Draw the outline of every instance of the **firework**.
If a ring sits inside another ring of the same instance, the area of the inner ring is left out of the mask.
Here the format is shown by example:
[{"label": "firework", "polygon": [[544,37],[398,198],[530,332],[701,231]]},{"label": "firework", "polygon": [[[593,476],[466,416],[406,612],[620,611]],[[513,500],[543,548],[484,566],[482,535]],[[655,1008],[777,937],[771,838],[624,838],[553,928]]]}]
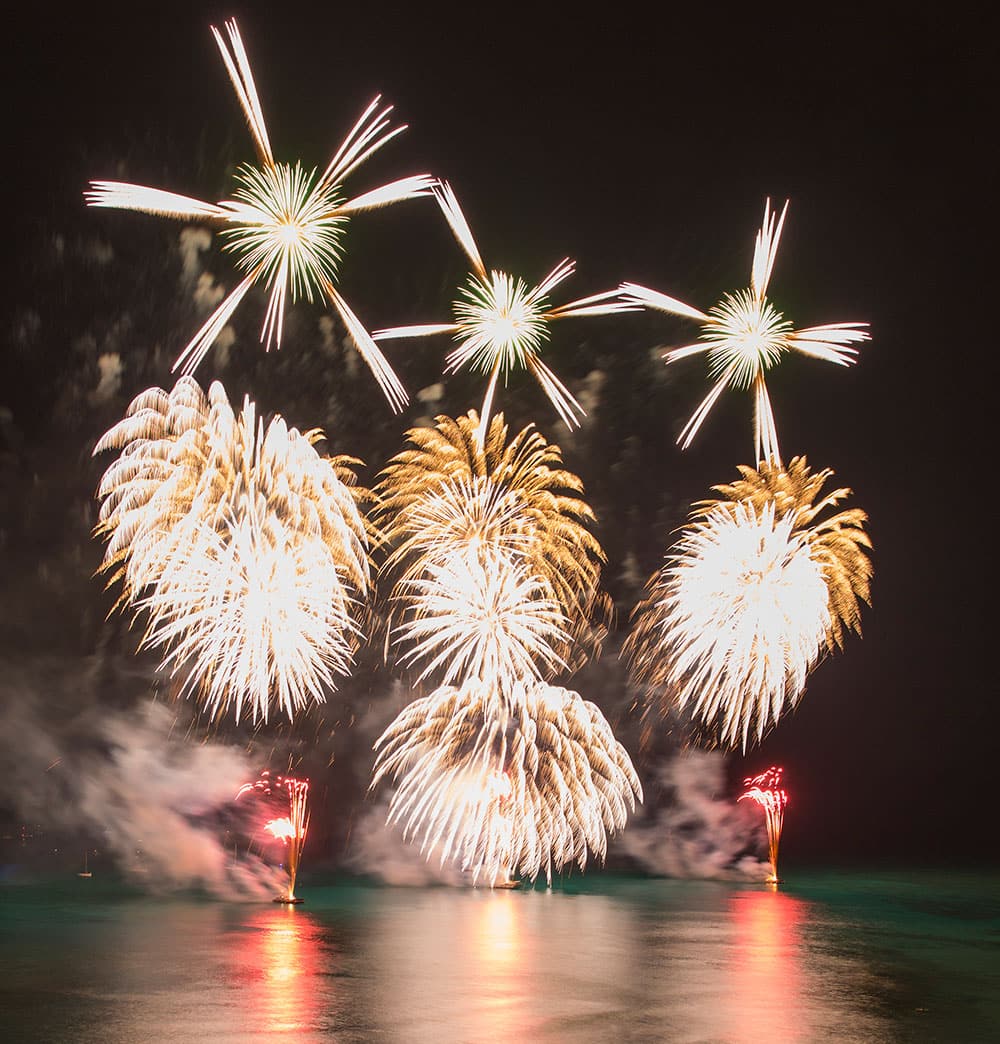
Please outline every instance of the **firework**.
[{"label": "firework", "polygon": [[486,435],[498,379],[516,370],[527,370],[535,377],[563,421],[572,429],[585,412],[573,396],[539,356],[549,337],[549,326],[554,320],[571,317],[611,314],[631,310],[634,306],[618,299],[615,291],[601,293],[560,306],[550,306],[549,294],[575,271],[575,262],[564,258],[538,285],[530,287],[524,280],[498,270],[487,271],[467,221],[449,184],[438,181],[433,190],[453,233],[473,269],[453,306],[454,322],[408,326],[376,331],[375,340],[451,333],[457,344],[446,359],[446,373],[467,365],[489,376],[477,436],[481,447]]},{"label": "firework", "polygon": [[771,874],[767,881],[774,883],[779,883],[777,869],[780,837],[783,825],[784,811],[788,801],[787,793],[781,785],[783,768],[772,766],[762,774],[744,780],[744,785],[747,789],[738,800],[750,799],[758,803],[764,811],[768,838],[769,861],[771,866]]},{"label": "firework", "polygon": [[756,239],[749,288],[727,295],[706,313],[656,291],[629,282],[620,287],[625,303],[656,309],[695,320],[703,327],[699,342],[667,351],[663,357],[668,364],[702,352],[708,353],[709,369],[714,385],[681,432],[678,442],[687,449],[724,389],[728,387],[744,390],[752,388],[755,402],[755,450],[758,467],[762,462],[781,463],[775,423],[764,375],[790,350],[840,365],[853,364],[858,349],[853,346],[869,339],[865,322],[838,323],[795,330],[791,322],[768,299],[767,290],[788,205],[787,200],[780,217],[770,210],[770,199],[765,204],[763,223]]},{"label": "firework", "polygon": [[[501,413],[491,420],[487,436],[479,443],[480,420],[474,412],[457,419],[439,416],[433,428],[419,428],[409,431],[410,447],[392,459],[381,475],[377,488],[383,539],[391,549],[383,570],[397,579],[392,598],[398,605],[412,605],[414,594],[442,594],[441,585],[449,575],[461,585],[461,560],[492,576],[497,594],[520,587],[524,594],[540,600],[538,613],[548,615],[553,603],[559,607],[566,640],[549,631],[552,656],[544,659],[549,666],[577,666],[580,657],[598,647],[611,611],[610,601],[599,586],[604,554],[590,530],[595,516],[582,497],[582,485],[578,477],[563,469],[560,451],[530,426],[510,438]],[[512,575],[501,576],[503,562]]]},{"label": "firework", "polygon": [[859,599],[868,602],[871,572],[864,513],[854,508],[819,520],[817,515],[838,503],[851,492],[841,488],[818,500],[829,470],[811,475],[804,459],[795,458],[787,470],[766,464],[757,471],[744,466],[740,482],[715,488],[724,499],[700,502],[661,571],[650,580],[648,597],[636,608],[634,628],[624,648],[638,675],[662,701],[675,701],[718,732],[721,743],[746,749],[751,733],[758,741],[786,708],[797,704],[809,673],[824,652],[842,645],[844,629],[860,630]]},{"label": "firework", "polygon": [[372,787],[388,777],[398,784],[390,805],[389,822],[400,824],[407,839],[419,837],[426,857],[457,861],[475,880],[482,878],[493,886],[515,875],[534,880],[543,868],[550,883],[553,871],[573,861],[584,869],[590,851],[603,861],[609,833],[622,829],[642,790],[628,755],[598,708],[571,691],[544,684],[529,684],[508,703],[486,684],[472,679],[458,688],[445,686],[407,706],[375,744],[377,755]]},{"label": "firework", "polygon": [[517,560],[494,554],[483,561],[477,556],[457,554],[442,564],[431,563],[422,577],[404,582],[402,595],[408,610],[406,621],[397,629],[397,644],[413,643],[400,662],[424,664],[420,680],[436,670],[443,670],[443,682],[450,685],[463,677],[485,679],[500,692],[511,693],[518,682],[565,666],[555,649],[568,642],[563,616],[544,581],[527,573]]},{"label": "firework", "polygon": [[260,341],[267,347],[280,346],[286,301],[326,299],[339,314],[354,345],[371,370],[394,410],[399,411],[408,400],[405,391],[377,345],[336,288],[345,232],[350,216],[430,193],[434,181],[427,175],[410,176],[348,199],[342,183],[374,153],[406,128],[390,126],[391,107],[382,108],[378,96],[369,104],[323,172],[274,160],[248,58],[235,21],[226,22],[227,41],[215,27],[211,29],[253,137],[259,164],[239,167],[232,199],[213,204],[153,188],[111,181],[94,181],[86,196],[90,206],[128,209],[176,219],[195,220],[221,228],[227,250],[233,253],[243,278],[216,309],[177,359],[174,368],[188,375],[195,370],[251,288],[261,283],[269,294]]},{"label": "firework", "polygon": [[273,819],[263,825],[263,829],[272,835],[275,839],[283,841],[287,847],[285,864],[289,880],[286,894],[277,898],[275,902],[292,903],[302,902],[294,894],[296,880],[309,823],[308,802],[309,780],[278,776],[272,778],[266,769],[257,781],[242,785],[236,796],[237,800],[245,794],[254,793],[262,797],[271,798],[280,795],[288,798],[288,816]]},{"label": "firework", "polygon": [[358,505],[368,494],[354,485],[353,458],[322,458],[313,447],[321,432],[300,433],[276,417],[265,427],[248,398],[236,416],[220,383],[213,383],[207,397],[191,377],[183,377],[170,393],[150,388],[133,401],[125,418],[98,442],[95,453],[112,447],[123,450],[101,480],[100,531],[109,539],[103,569],[122,584],[121,601],[149,618],[141,645],[163,650],[163,665],[180,678],[182,694],[197,693],[213,717],[233,707],[237,722],[248,705],[254,720],[267,720],[272,702],[290,718],[310,701],[322,702],[335,673],[347,674],[359,634],[359,607],[370,586],[366,526]]}]

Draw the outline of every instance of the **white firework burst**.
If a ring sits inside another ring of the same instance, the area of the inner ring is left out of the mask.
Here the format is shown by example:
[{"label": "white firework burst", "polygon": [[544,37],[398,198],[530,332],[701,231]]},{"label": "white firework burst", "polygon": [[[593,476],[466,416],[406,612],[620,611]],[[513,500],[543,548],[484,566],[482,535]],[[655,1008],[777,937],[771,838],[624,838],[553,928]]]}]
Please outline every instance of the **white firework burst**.
[{"label": "white firework burst", "polygon": [[390,128],[391,106],[382,108],[378,96],[370,103],[322,173],[296,164],[279,163],[274,160],[249,61],[235,21],[226,22],[228,44],[216,27],[211,29],[252,134],[259,164],[239,167],[233,199],[213,204],[163,190],[113,181],[94,181],[85,196],[90,206],[128,209],[178,219],[195,220],[219,227],[244,276],[203,325],[177,359],[173,369],[193,373],[251,288],[261,283],[270,293],[260,338],[265,347],[280,346],[287,298],[326,299],[339,314],[355,347],[367,363],[394,410],[398,412],[407,401],[406,393],[378,346],[336,288],[346,226],[353,215],[431,193],[434,181],[428,174],[406,177],[349,199],[342,183],[377,150],[406,128]]},{"label": "white firework burst", "polygon": [[650,308],[693,319],[703,326],[699,342],[670,350],[662,356],[668,364],[701,353],[708,353],[709,371],[715,383],[679,435],[678,442],[687,449],[722,392],[728,387],[744,390],[752,388],[755,402],[755,448],[757,464],[780,461],[777,431],[764,375],[789,351],[841,365],[853,364],[858,350],[854,346],[869,339],[866,322],[836,323],[797,330],[766,296],[788,205],[787,200],[779,218],[766,200],[762,225],[756,238],[749,288],[727,295],[706,313],[664,294],[633,283],[621,284],[622,299],[630,305]]},{"label": "white firework burst", "polygon": [[375,331],[375,340],[451,333],[458,344],[447,357],[446,373],[467,365],[489,376],[480,418],[479,446],[485,438],[498,379],[515,370],[526,369],[535,377],[563,421],[571,430],[585,411],[540,356],[553,321],[568,317],[612,314],[632,310],[635,306],[618,299],[616,290],[600,293],[559,306],[549,304],[549,294],[575,270],[575,262],[565,258],[535,287],[518,277],[494,269],[488,272],[466,219],[449,184],[439,181],[433,190],[454,235],[473,267],[465,286],[460,289],[460,298],[453,304],[454,322],[407,326]]},{"label": "white firework burst", "polygon": [[722,744],[746,748],[751,733],[758,741],[786,708],[794,706],[802,695],[808,674],[826,648],[831,619],[824,559],[813,551],[808,532],[796,531],[794,511],[778,517],[772,501],[758,510],[749,502],[720,505],[698,517],[686,527],[659,574],[652,580],[650,597],[640,608],[640,623],[629,644],[642,674],[667,687],[681,708],[686,708],[718,732]]},{"label": "white firework burst", "polygon": [[407,839],[420,838],[422,852],[441,861],[454,860],[476,880],[482,878],[492,886],[518,876],[533,880],[543,869],[551,882],[552,872],[573,861],[584,869],[590,853],[605,858],[608,835],[622,829],[643,792],[629,757],[598,708],[569,690],[543,684],[528,685],[510,707],[479,681],[467,681],[460,689],[446,686],[406,707],[376,743],[377,757],[372,787],[389,778],[398,784],[390,805],[389,822],[400,824]]},{"label": "white firework burst", "polygon": [[442,669],[446,685],[467,677],[479,679],[499,693],[510,695],[521,681],[540,678],[543,672],[566,666],[556,651],[567,642],[566,620],[544,581],[528,572],[523,563],[495,551],[484,555],[455,554],[443,562],[425,562],[421,576],[401,582],[398,590],[405,606],[403,623],[396,630],[396,643],[410,646],[400,659],[403,664],[424,663],[420,679]]}]

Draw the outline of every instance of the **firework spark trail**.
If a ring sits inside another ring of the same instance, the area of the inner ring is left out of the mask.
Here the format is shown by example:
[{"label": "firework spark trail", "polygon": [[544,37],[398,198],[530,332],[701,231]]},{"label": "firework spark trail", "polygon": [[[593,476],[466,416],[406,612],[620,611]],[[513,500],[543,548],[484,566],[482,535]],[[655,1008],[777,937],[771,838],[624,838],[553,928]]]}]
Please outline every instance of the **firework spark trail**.
[{"label": "firework spark trail", "polygon": [[747,747],[751,734],[759,741],[787,707],[793,707],[802,696],[808,674],[824,653],[843,644],[844,629],[860,630],[859,601],[869,602],[871,563],[864,550],[871,544],[862,527],[867,516],[855,508],[818,520],[818,514],[838,504],[851,491],[841,488],[819,500],[821,488],[831,471],[811,474],[803,458],[794,458],[787,470],[766,464],[758,471],[741,467],[741,481],[715,488],[724,498],[700,503],[662,569],[649,581],[647,598],[635,609],[633,629],[622,650],[664,714],[672,701],[687,707],[727,745]]},{"label": "firework spark trail", "polygon": [[603,861],[609,834],[621,829],[643,793],[630,759],[597,707],[568,690],[540,683],[525,687],[508,705],[480,680],[469,680],[459,688],[445,686],[407,706],[374,745],[378,751],[372,787],[389,778],[398,784],[390,803],[389,822],[401,824],[406,838],[420,837],[422,851],[444,863],[453,858],[473,877],[493,885],[515,874],[533,880],[543,869],[550,883],[553,871],[573,861],[584,869],[590,851]]},{"label": "firework spark trail", "polygon": [[[479,419],[474,412],[457,419],[439,416],[433,428],[419,428],[409,431],[410,446],[390,461],[376,486],[384,545],[391,549],[382,571],[394,580],[392,601],[403,608],[412,607],[414,594],[440,592],[433,579],[453,571],[463,558],[480,563],[475,568],[495,577],[497,590],[526,583],[544,604],[555,603],[563,616],[564,641],[551,630],[547,636],[553,656],[536,659],[545,678],[561,663],[574,668],[601,644],[612,603],[599,586],[604,553],[590,530],[595,516],[583,498],[581,480],[561,467],[561,451],[529,426],[509,439],[502,414],[494,417],[481,447],[478,442]],[[502,562],[520,578],[499,576]]]},{"label": "firework spark trail", "polygon": [[296,901],[295,886],[309,823],[308,802],[309,780],[278,775],[272,778],[266,769],[257,781],[244,784],[236,794],[237,801],[245,794],[252,793],[269,798],[282,791],[287,798],[289,814],[285,817],[273,819],[264,824],[263,829],[279,840],[284,841],[287,847],[286,864],[288,875],[288,888],[283,900],[291,902]]},{"label": "firework spark trail", "polygon": [[764,811],[768,840],[769,861],[771,866],[770,882],[778,883],[778,853],[785,808],[788,802],[787,794],[782,785],[783,768],[772,766],[762,774],[744,779],[744,785],[748,789],[738,800],[750,799],[760,805]]},{"label": "firework spark trail", "polygon": [[776,427],[764,375],[790,351],[844,366],[854,363],[857,350],[854,346],[868,340],[867,323],[852,322],[831,324],[797,330],[766,296],[788,205],[787,200],[779,218],[772,212],[766,200],[762,225],[756,238],[749,288],[727,295],[705,313],[664,294],[633,283],[624,283],[620,288],[623,301],[632,306],[646,307],[691,319],[701,324],[700,342],[670,350],[663,355],[667,364],[704,352],[708,354],[710,375],[716,382],[683,429],[677,442],[687,449],[725,388],[753,389],[755,405],[755,462],[781,464]]},{"label": "firework spark trail", "polygon": [[178,358],[173,369],[193,373],[251,288],[262,283],[269,294],[260,340],[267,347],[280,346],[286,300],[326,298],[340,316],[352,342],[372,372],[395,412],[399,412],[409,398],[378,346],[336,288],[346,227],[352,215],[432,193],[434,181],[429,175],[409,176],[349,199],[341,184],[380,148],[406,128],[390,128],[391,106],[380,109],[380,97],[373,99],[322,173],[274,160],[249,61],[235,20],[226,23],[228,43],[214,26],[212,32],[253,137],[259,163],[238,168],[233,199],[213,204],[157,189],[111,181],[94,181],[85,196],[90,206],[128,209],[176,219],[188,219],[219,226],[244,278],[219,305]]},{"label": "firework spark trail", "polygon": [[531,287],[522,279],[498,270],[487,271],[467,221],[449,184],[437,181],[433,191],[453,233],[474,268],[453,305],[454,322],[407,326],[375,331],[374,340],[423,336],[451,333],[457,344],[446,359],[446,372],[453,372],[466,365],[489,376],[476,435],[480,449],[486,437],[498,379],[516,370],[527,370],[535,377],[562,420],[572,431],[585,411],[540,356],[552,322],[563,318],[613,314],[631,310],[638,306],[619,299],[616,291],[604,292],[557,307],[549,304],[549,294],[575,271],[575,262],[564,258],[538,285]]},{"label": "firework spark trail", "polygon": [[122,584],[121,602],[148,616],[142,645],[163,650],[163,665],[181,678],[183,694],[197,693],[213,717],[233,706],[237,721],[248,704],[254,720],[267,721],[272,702],[290,718],[310,701],[323,702],[325,687],[333,687],[333,673],[347,674],[360,632],[357,616],[370,584],[366,525],[358,506],[368,494],[354,485],[353,458],[321,458],[312,445],[323,436],[317,430],[302,434],[276,417],[265,428],[248,398],[236,416],[220,383],[211,385],[207,398],[193,379],[186,376],[170,393],[150,388],[133,401],[125,418],[99,441],[94,452],[121,447],[121,456],[107,469],[98,492],[103,501],[98,530],[109,538],[103,569]]}]

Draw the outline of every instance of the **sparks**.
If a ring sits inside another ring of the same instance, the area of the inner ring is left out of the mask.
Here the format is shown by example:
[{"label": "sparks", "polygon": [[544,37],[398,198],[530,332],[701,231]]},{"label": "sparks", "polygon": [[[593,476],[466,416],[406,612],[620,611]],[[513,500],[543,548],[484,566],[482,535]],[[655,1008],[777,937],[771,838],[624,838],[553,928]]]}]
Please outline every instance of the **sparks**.
[{"label": "sparks", "polygon": [[158,387],[142,393],[132,403],[125,418],[98,442],[95,452],[118,447],[123,453],[106,471],[97,494],[103,499],[98,530],[109,539],[103,569],[122,584],[121,603],[149,617],[141,645],[163,650],[163,666],[180,679],[182,694],[197,694],[213,718],[232,708],[238,722],[247,706],[254,720],[267,721],[272,703],[290,718],[310,702],[323,702],[334,673],[347,674],[360,633],[357,616],[370,584],[367,532],[358,504],[367,494],[355,485],[351,457],[322,458],[313,447],[321,432],[300,433],[277,416],[265,427],[248,398],[237,417],[220,383],[212,383],[207,398],[193,378],[184,377],[169,394]]},{"label": "sparks", "polygon": [[820,499],[819,493],[830,472],[811,474],[803,458],[794,458],[787,470],[768,465],[757,471],[744,466],[740,482],[714,487],[724,498],[699,503],[662,569],[649,581],[647,598],[635,609],[633,629],[623,650],[663,714],[673,705],[686,708],[717,734],[722,744],[746,749],[752,735],[758,742],[786,709],[794,707],[802,696],[808,674],[825,652],[842,645],[845,629],[860,630],[859,601],[868,601],[871,572],[864,513],[855,508],[823,518],[817,517],[851,493],[843,487]]},{"label": "sparks", "polygon": [[280,795],[287,799],[289,813],[284,817],[273,819],[264,824],[263,829],[288,846],[285,863],[289,881],[286,894],[275,901],[290,903],[302,902],[295,897],[295,885],[309,825],[308,800],[309,780],[278,775],[272,778],[266,769],[255,782],[244,784],[236,794],[237,801],[246,794],[252,793],[262,798],[271,799]]},{"label": "sparks", "polygon": [[244,276],[203,325],[177,359],[173,369],[193,373],[251,288],[261,283],[269,294],[260,340],[265,348],[280,347],[287,298],[326,299],[339,314],[351,339],[396,413],[408,402],[406,392],[376,344],[336,288],[345,232],[350,216],[431,193],[434,182],[428,174],[406,177],[349,199],[342,183],[375,152],[406,128],[390,126],[391,106],[382,108],[379,96],[370,103],[322,173],[274,160],[249,61],[235,20],[225,25],[229,43],[214,26],[212,32],[254,139],[259,165],[243,165],[237,172],[233,199],[211,204],[162,190],[112,181],[94,181],[85,196],[90,206],[128,209],[176,219],[196,220],[219,227]]},{"label": "sparks", "polygon": [[408,326],[376,331],[375,340],[451,333],[457,343],[446,359],[446,372],[455,371],[466,365],[488,375],[487,388],[481,410],[478,437],[480,448],[485,439],[498,379],[516,370],[528,370],[535,378],[568,428],[579,426],[578,416],[584,416],[583,408],[539,356],[549,337],[549,324],[561,318],[611,314],[632,310],[635,306],[618,299],[616,291],[604,292],[557,307],[549,304],[549,294],[575,271],[575,262],[565,258],[537,285],[530,287],[524,280],[498,270],[488,271],[454,192],[446,182],[437,182],[433,191],[455,237],[473,267],[453,306],[454,322]]},{"label": "sparks", "polygon": [[598,708],[569,690],[543,684],[529,685],[505,707],[492,689],[478,681],[468,681],[460,688],[445,686],[407,706],[376,743],[377,757],[372,788],[385,778],[398,783],[390,805],[389,822],[401,824],[406,838],[419,838],[425,856],[458,863],[476,881],[481,878],[493,887],[515,875],[533,881],[543,870],[550,883],[554,871],[573,861],[585,869],[589,852],[604,860],[608,835],[621,829],[643,793],[630,759]]},{"label": "sparks", "polygon": [[630,305],[650,308],[692,319],[701,324],[700,342],[670,350],[663,355],[667,364],[707,351],[710,374],[715,383],[681,432],[677,442],[687,449],[722,392],[728,387],[743,390],[752,388],[755,402],[755,463],[781,463],[775,421],[764,374],[791,351],[844,366],[854,363],[858,350],[853,346],[869,339],[867,323],[853,322],[832,324],[796,330],[766,296],[788,205],[787,200],[779,218],[766,200],[762,226],[756,237],[750,287],[727,295],[706,313],[664,294],[633,283],[624,283],[620,288],[623,301]]},{"label": "sparks", "polygon": [[769,859],[771,871],[768,881],[772,883],[779,883],[777,867],[780,837],[783,825],[784,811],[788,801],[787,793],[782,786],[783,768],[773,766],[761,774],[744,780],[744,785],[747,789],[738,800],[750,799],[759,804],[764,811],[768,840]]},{"label": "sparks", "polygon": [[[492,419],[487,437],[479,443],[480,419],[472,412],[457,419],[439,416],[433,428],[416,428],[409,431],[410,446],[390,461],[376,486],[383,540],[392,549],[382,570],[395,580],[392,600],[402,606],[411,605],[414,594],[449,597],[441,586],[449,576],[462,586],[460,561],[469,560],[493,585],[482,607],[499,598],[511,608],[510,593],[516,588],[541,600],[535,618],[538,623],[556,606],[564,619],[557,625],[567,631],[563,641],[550,627],[547,631],[552,655],[541,658],[548,668],[563,664],[573,668],[599,647],[612,606],[599,584],[604,553],[590,530],[595,520],[578,477],[562,468],[561,451],[529,426],[510,438],[501,413]],[[512,575],[503,577],[498,562],[511,563]]]}]

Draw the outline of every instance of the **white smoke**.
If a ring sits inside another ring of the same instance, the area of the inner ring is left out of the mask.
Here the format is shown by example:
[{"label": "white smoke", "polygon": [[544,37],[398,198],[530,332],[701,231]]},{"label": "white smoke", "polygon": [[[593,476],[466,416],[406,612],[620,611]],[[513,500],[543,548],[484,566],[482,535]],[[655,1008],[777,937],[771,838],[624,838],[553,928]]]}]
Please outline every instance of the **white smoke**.
[{"label": "white smoke", "polygon": [[[658,765],[654,784],[644,786],[647,797],[644,812],[638,813],[618,840],[616,847],[647,870],[657,874],[681,878],[740,878],[765,879],[771,867],[750,853],[760,847],[762,820],[749,809],[727,796],[723,754],[693,749],[672,755]],[[656,792],[661,798],[654,807]]]},{"label": "white smoke", "polygon": [[24,817],[49,829],[82,833],[101,841],[126,878],[153,892],[195,887],[227,899],[274,895],[281,887],[281,872],[251,855],[235,863],[221,841],[219,817],[230,807],[241,784],[257,776],[244,750],[218,741],[199,742],[186,736],[170,709],[147,696],[131,709],[111,709],[87,698],[88,678],[94,678],[92,662],[76,660],[62,664],[33,665],[21,671],[0,662],[0,761],[6,769],[0,780],[0,796]]}]

